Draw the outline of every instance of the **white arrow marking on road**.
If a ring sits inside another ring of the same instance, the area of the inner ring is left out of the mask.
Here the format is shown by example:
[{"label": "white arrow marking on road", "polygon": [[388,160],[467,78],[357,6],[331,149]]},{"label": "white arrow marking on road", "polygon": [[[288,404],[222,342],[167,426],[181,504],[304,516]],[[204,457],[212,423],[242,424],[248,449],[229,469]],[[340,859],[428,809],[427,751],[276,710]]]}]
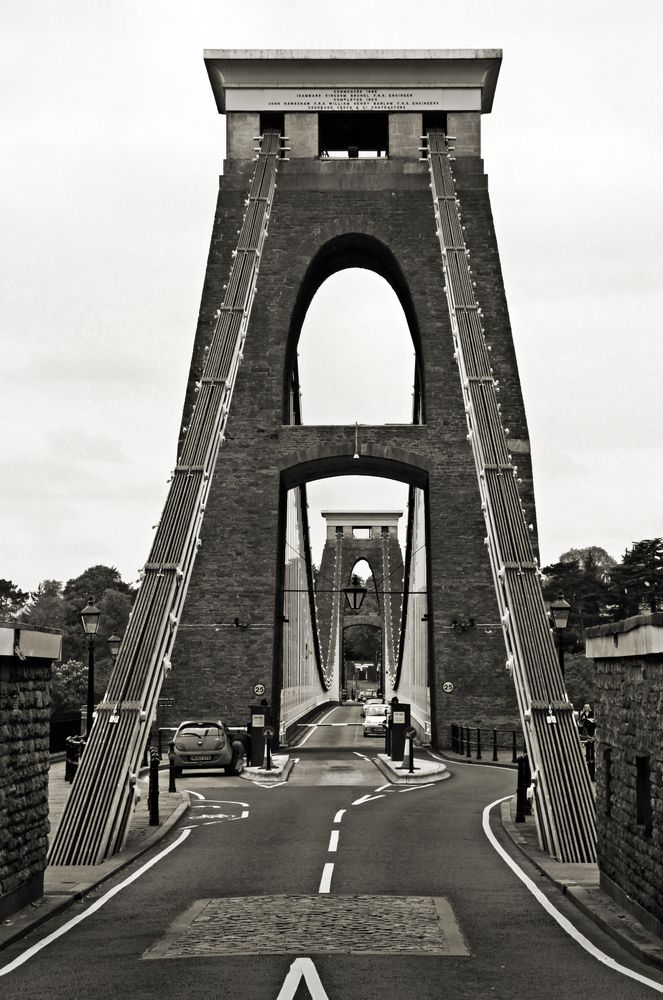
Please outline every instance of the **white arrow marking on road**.
[{"label": "white arrow marking on road", "polygon": [[432,787],[434,783],[427,783],[425,784],[412,786],[408,788],[403,789],[399,789],[399,792],[408,792],[414,790],[418,790],[422,788]]},{"label": "white arrow marking on road", "polygon": [[328,996],[323,987],[317,971],[311,959],[304,957],[298,957],[292,964],[276,1000],[294,1000],[299,985],[303,979],[313,1000],[329,1000]]},{"label": "white arrow marking on road", "polygon": [[374,796],[364,795],[350,804],[354,805],[358,805],[381,798],[381,797],[385,797],[383,793],[380,795]]}]

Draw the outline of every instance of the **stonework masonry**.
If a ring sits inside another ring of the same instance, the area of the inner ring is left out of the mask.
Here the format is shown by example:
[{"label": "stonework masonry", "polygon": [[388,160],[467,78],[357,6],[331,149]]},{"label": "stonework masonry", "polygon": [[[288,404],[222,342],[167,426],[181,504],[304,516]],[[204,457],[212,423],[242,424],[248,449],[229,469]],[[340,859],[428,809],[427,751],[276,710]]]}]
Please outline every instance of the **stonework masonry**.
[{"label": "stonework masonry", "polygon": [[598,858],[602,886],[652,931],[663,936],[663,765],[663,612],[635,617],[621,622],[588,630],[586,653],[595,661],[596,767]]},{"label": "stonework masonry", "polygon": [[[25,644],[45,637],[46,646],[59,656],[60,633],[29,630],[23,625],[20,629],[0,624],[0,919],[4,918],[43,894],[43,875],[46,864],[49,830],[48,801],[50,700],[49,685],[53,655],[31,655]],[[36,651],[46,653],[47,647]]]},{"label": "stonework masonry", "polygon": [[[254,676],[272,676],[270,699],[278,699],[281,607],[278,590],[283,548],[284,489],[321,474],[381,474],[411,481],[425,489],[430,521],[430,559],[434,740],[442,746],[452,720],[470,725],[511,723],[518,717],[512,683],[505,669],[505,653],[484,539],[485,532],[451,334],[427,168],[417,157],[325,161],[297,158],[281,163],[252,315],[221,454],[203,522],[202,538],[173,655],[173,670],[162,692],[175,700],[159,724],[172,725],[192,711],[223,713],[232,724],[245,721]],[[353,462],[354,427],[287,425],[289,377],[307,304],[323,279],[343,266],[367,266],[384,275],[396,289],[408,318],[421,375],[424,419],[421,425],[361,427],[360,460]],[[522,484],[521,495],[527,521],[536,524],[526,422],[483,163],[477,155],[459,156],[454,169],[479,302],[483,308],[503,413]],[[254,162],[228,158],[222,178],[183,415],[187,425],[216,310],[222,300]],[[460,616],[489,625],[457,635],[437,628]],[[255,130],[246,114],[229,124],[229,136]],[[244,631],[226,627],[236,616],[257,626]],[[445,680],[454,683],[453,694],[442,692]]]}]

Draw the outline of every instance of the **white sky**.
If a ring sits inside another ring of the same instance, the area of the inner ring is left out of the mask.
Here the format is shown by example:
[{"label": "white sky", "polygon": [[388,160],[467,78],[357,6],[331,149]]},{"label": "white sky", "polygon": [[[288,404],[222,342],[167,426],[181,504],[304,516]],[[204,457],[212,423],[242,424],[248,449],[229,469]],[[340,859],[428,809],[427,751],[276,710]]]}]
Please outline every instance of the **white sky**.
[{"label": "white sky", "polygon": [[[0,164],[0,280],[2,485],[0,491],[0,575],[29,590],[44,578],[69,579],[95,563],[113,564],[131,581],[145,560],[166,493],[191,353],[223,152],[224,121],[217,113],[203,63],[203,48],[503,48],[504,56],[493,112],[483,120],[483,147],[532,443],[543,564],[571,546],[601,545],[617,558],[632,541],[663,534],[659,401],[663,359],[661,161],[662,7],[651,0],[632,0],[627,6],[596,0],[455,0],[333,0],[255,0],[250,4],[162,0],[5,0],[0,10],[0,126],[4,149]],[[321,506],[347,506],[331,490]],[[373,506],[376,499],[357,496],[357,507]]]}]

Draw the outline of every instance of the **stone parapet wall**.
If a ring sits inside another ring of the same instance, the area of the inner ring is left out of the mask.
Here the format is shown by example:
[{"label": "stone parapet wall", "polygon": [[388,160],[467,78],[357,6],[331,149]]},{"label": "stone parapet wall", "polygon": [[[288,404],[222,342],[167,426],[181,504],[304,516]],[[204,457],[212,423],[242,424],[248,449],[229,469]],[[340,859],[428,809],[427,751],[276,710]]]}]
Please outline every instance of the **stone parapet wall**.
[{"label": "stone parapet wall", "polygon": [[28,657],[21,655],[0,655],[0,919],[42,895],[49,831],[48,806],[49,732],[50,699],[49,690],[51,658]]},{"label": "stone parapet wall", "polygon": [[657,933],[663,934],[663,769],[663,613],[642,616],[588,630],[586,653],[595,663],[597,739],[596,762],[598,857],[603,887],[623,905],[627,905],[638,918]]}]

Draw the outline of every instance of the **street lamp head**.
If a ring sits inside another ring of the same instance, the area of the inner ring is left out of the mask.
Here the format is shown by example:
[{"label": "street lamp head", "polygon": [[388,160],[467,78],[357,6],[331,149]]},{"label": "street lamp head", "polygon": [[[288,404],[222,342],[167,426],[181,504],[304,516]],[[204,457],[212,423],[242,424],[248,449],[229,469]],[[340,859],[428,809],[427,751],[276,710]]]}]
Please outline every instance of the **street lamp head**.
[{"label": "street lamp head", "polygon": [[571,606],[565,599],[562,593],[560,592],[557,599],[550,603],[550,608],[556,629],[563,630],[567,627]]},{"label": "street lamp head", "polygon": [[85,634],[89,637],[95,637],[98,631],[100,616],[100,611],[92,602],[92,598],[89,598],[86,607],[80,613],[82,623]]},{"label": "street lamp head", "polygon": [[122,640],[120,636],[113,634],[107,638],[107,642],[112,660],[115,661],[116,657],[117,657]]},{"label": "street lamp head", "polygon": [[347,602],[352,611],[359,611],[367,592],[367,588],[362,586],[358,576],[352,575],[351,584],[343,588]]}]

